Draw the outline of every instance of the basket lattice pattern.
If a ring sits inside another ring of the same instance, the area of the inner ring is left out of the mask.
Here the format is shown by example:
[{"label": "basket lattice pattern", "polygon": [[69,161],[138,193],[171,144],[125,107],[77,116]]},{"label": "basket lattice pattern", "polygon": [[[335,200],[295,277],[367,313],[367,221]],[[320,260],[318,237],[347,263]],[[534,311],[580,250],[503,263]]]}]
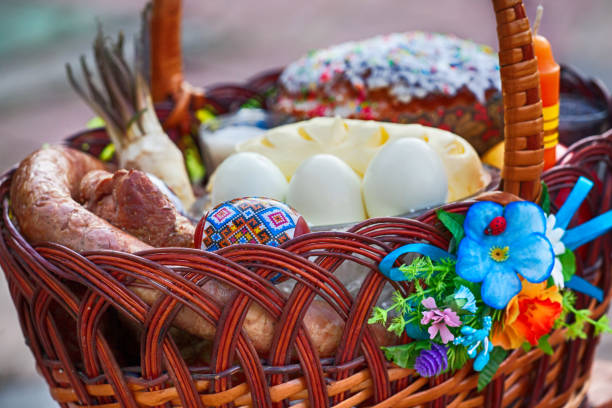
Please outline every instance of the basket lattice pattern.
[{"label": "basket lattice pattern", "polygon": [[[431,380],[419,377],[411,370],[391,366],[381,353],[366,322],[386,283],[376,266],[388,252],[406,243],[427,242],[446,249],[450,237],[440,228],[432,211],[418,219],[386,218],[366,221],[345,232],[316,232],[296,238],[280,249],[256,245],[236,245],[213,253],[197,250],[172,248],[158,249],[136,254],[102,251],[79,254],[53,243],[32,247],[21,237],[10,217],[8,203],[9,174],[4,178],[0,190],[3,206],[0,257],[26,338],[55,399],[65,406],[193,407],[212,406],[283,406],[292,400],[297,406],[340,407],[363,405],[398,407],[421,405],[461,407],[536,405],[561,407],[581,392],[588,381],[597,339],[565,341],[561,330],[550,337],[555,353],[548,357],[538,350],[514,352],[502,365],[495,379],[481,394],[476,391],[477,376],[468,364],[463,370]],[[612,134],[587,139],[572,148],[559,166],[544,174],[554,207],[581,175],[597,181],[589,196],[586,212],[598,213],[612,208]],[[211,360],[204,366],[189,366],[169,332],[180,308],[189,308],[218,328]],[[320,359],[302,324],[303,312],[316,296],[326,301],[342,318],[346,327],[334,358]],[[609,294],[601,305],[580,295],[578,306],[591,308],[595,317],[604,314],[610,298],[610,268],[611,238],[609,234],[578,250],[578,272]],[[254,301],[279,321],[269,356],[259,356],[241,327],[247,309]],[[141,357],[140,366],[122,366],[122,352],[107,326],[110,311],[136,323],[142,333],[136,341]],[[363,286],[353,297],[333,273],[348,261],[368,268]],[[234,299],[224,306],[215,303],[199,287],[211,278],[237,289]],[[145,280],[164,294],[152,305],[147,305],[132,291],[134,280]],[[279,273],[296,283],[290,296],[283,296],[268,278]],[[449,211],[466,212],[470,202],[446,206]],[[411,288],[395,282],[396,288],[405,292]]]}]

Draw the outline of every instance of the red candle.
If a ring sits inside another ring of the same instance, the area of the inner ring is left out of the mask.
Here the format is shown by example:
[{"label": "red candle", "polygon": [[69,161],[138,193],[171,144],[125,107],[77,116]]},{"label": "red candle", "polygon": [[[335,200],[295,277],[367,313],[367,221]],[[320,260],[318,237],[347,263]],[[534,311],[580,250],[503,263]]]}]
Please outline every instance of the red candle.
[{"label": "red candle", "polygon": [[540,78],[541,96],[543,105],[544,155],[544,168],[547,169],[553,166],[556,162],[556,147],[558,143],[559,103],[560,71],[559,65],[555,62],[550,44],[546,38],[537,34],[537,30],[542,12],[542,6],[538,6],[538,14],[534,28],[534,51],[537,58]]}]

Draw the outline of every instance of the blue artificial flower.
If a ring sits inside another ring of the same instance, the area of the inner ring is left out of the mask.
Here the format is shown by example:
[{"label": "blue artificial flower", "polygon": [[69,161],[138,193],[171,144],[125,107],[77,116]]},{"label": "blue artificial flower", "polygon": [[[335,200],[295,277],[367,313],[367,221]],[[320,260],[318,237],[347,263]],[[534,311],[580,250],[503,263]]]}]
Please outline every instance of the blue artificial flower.
[{"label": "blue artificial flower", "polygon": [[[460,333],[464,336],[458,337],[454,340],[454,345],[463,345],[467,348],[467,352],[470,358],[475,358],[473,366],[475,371],[482,371],[489,361],[490,356],[489,355],[494,348],[489,339],[489,335],[492,324],[491,316],[485,316],[483,319],[483,329],[475,329],[470,326],[463,326]],[[480,347],[480,353],[478,351]]]},{"label": "blue artificial flower", "polygon": [[552,245],[546,237],[546,218],[542,208],[530,202],[512,202],[505,207],[493,202],[479,202],[472,205],[467,213],[464,225],[465,237],[460,241],[456,271],[458,275],[471,282],[482,282],[481,295],[485,304],[497,309],[503,309],[514,296],[520,292],[522,286],[518,275],[533,283],[543,282],[551,275],[555,257]]},{"label": "blue artificial flower", "polygon": [[461,299],[465,300],[467,302],[463,305],[462,309],[466,310],[472,313],[476,313],[477,311],[476,300],[472,292],[465,286],[461,285],[459,289],[453,294],[454,299],[458,300]]}]

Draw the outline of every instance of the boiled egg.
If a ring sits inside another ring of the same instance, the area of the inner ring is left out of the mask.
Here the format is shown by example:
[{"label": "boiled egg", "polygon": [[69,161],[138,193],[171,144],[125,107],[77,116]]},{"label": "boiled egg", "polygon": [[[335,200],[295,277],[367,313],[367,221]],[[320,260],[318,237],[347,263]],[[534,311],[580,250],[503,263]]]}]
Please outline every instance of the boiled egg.
[{"label": "boiled egg", "polygon": [[264,197],[284,201],[288,187],[288,182],[278,167],[269,159],[261,154],[250,152],[241,152],[230,156],[222,162],[215,172],[212,187],[212,206],[223,202],[242,197]]},{"label": "boiled egg", "polygon": [[307,159],[298,167],[289,184],[286,202],[300,213],[310,225],[329,225],[361,221],[366,219],[362,196],[361,180],[354,170],[338,157],[328,154],[316,154]]},{"label": "boiled egg", "polygon": [[442,204],[446,201],[448,190],[448,180],[442,160],[426,142],[416,138],[403,138],[386,144],[379,150],[370,163],[364,176],[363,185],[363,193],[366,209],[369,217],[379,217],[400,215],[413,211]]}]

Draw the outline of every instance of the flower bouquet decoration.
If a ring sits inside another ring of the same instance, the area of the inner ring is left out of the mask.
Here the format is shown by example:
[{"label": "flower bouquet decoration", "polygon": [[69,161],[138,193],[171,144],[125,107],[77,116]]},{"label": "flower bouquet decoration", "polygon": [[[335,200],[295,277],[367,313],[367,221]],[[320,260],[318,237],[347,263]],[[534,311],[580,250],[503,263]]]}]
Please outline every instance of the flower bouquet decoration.
[{"label": "flower bouquet decoration", "polygon": [[[541,206],[528,201],[514,201],[505,206],[489,201],[475,202],[465,215],[438,210],[437,217],[453,236],[448,251],[423,243],[407,244],[389,254],[380,264],[380,271],[392,281],[406,281],[411,289],[406,296],[396,291],[389,308],[375,307],[369,322],[382,324],[400,337],[405,332],[409,341],[404,344],[382,348],[387,358],[402,367],[412,368],[423,377],[432,377],[457,370],[472,360],[474,370],[480,372],[478,386],[480,390],[491,381],[501,363],[512,350],[537,348],[550,355],[553,350],[547,339],[553,329],[564,329],[567,338],[586,338],[585,324],[594,325],[595,335],[611,331],[606,316],[593,320],[588,309],[576,310],[575,305],[577,291],[602,301],[602,291],[576,275],[575,249],[605,233],[612,227],[612,212],[605,213],[575,228],[566,229],[594,183],[581,177],[556,215],[550,214],[550,202],[544,185]],[[410,264],[393,267],[399,257],[407,254],[417,254]]]}]

